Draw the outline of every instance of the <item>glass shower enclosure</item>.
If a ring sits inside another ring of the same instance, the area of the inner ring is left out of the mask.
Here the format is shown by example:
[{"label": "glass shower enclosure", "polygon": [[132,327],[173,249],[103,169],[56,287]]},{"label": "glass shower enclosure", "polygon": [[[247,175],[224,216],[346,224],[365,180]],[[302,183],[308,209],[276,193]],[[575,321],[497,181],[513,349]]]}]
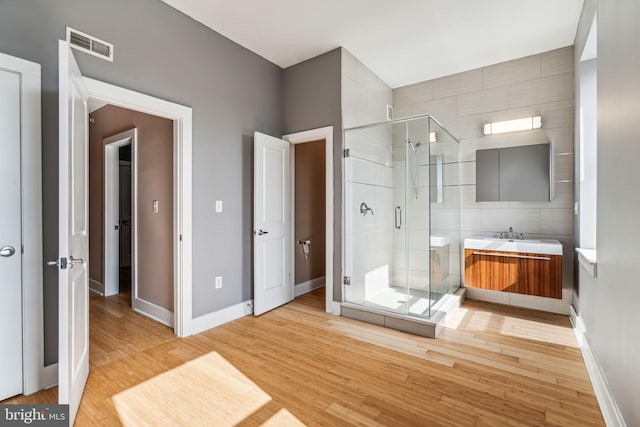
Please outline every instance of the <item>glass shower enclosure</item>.
[{"label": "glass shower enclosure", "polygon": [[460,166],[459,141],[431,116],[427,115],[347,129],[344,134],[343,231],[343,301],[363,308],[396,315],[429,318],[444,300],[460,287]]}]

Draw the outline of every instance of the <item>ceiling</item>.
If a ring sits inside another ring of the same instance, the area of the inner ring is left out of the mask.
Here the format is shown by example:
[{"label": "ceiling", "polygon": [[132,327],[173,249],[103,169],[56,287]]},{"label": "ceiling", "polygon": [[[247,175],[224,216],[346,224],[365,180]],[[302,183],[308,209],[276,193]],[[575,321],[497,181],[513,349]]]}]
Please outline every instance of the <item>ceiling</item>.
[{"label": "ceiling", "polygon": [[306,0],[163,0],[163,1],[239,44],[283,68],[290,66],[341,46],[349,51],[393,88],[547,51],[573,44],[583,0]]}]

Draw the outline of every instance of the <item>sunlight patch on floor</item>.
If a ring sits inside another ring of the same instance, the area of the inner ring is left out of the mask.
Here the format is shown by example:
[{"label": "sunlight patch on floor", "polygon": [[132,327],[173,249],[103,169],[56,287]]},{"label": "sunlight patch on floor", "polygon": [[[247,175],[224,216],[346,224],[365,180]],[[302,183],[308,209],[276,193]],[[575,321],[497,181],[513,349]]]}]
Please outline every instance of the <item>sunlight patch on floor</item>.
[{"label": "sunlight patch on floor", "polygon": [[[204,425],[229,426],[238,424],[272,400],[270,396],[216,352],[211,352],[168,371],[115,395],[112,399],[123,426]],[[283,409],[276,414],[274,422],[282,420],[284,424],[293,425],[294,416]]]},{"label": "sunlight patch on floor", "polygon": [[262,426],[269,427],[287,427],[291,426],[294,427],[305,426],[305,424],[303,423],[287,410],[283,408],[276,413],[272,417],[262,424]]},{"label": "sunlight patch on floor", "polygon": [[446,320],[446,327],[453,329],[458,329],[461,323],[465,318],[469,310],[462,307],[459,307],[458,309],[447,315]]},{"label": "sunlight patch on floor", "polygon": [[574,335],[571,329],[567,327],[539,322],[512,317],[504,317],[501,320],[501,324],[500,333],[503,335],[554,344],[577,348],[577,343]]}]

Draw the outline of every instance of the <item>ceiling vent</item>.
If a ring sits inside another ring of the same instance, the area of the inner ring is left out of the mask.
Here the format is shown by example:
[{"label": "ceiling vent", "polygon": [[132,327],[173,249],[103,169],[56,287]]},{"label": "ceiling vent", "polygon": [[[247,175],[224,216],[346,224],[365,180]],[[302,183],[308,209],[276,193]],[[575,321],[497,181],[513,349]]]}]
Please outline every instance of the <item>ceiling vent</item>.
[{"label": "ceiling vent", "polygon": [[67,41],[71,47],[84,52],[108,61],[113,62],[113,45],[104,41],[69,27],[67,27]]}]

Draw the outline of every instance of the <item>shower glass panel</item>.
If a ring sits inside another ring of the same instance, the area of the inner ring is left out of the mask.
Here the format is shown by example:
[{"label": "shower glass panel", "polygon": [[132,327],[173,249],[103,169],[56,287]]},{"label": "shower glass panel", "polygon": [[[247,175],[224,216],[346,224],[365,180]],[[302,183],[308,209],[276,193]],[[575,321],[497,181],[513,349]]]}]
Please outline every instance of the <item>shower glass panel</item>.
[{"label": "shower glass panel", "polygon": [[344,255],[345,284],[343,289],[344,301],[377,310],[408,316],[430,317],[433,309],[441,303],[442,297],[455,291],[460,286],[459,213],[459,158],[458,141],[428,115],[415,118],[385,122],[346,130],[344,137]]}]

